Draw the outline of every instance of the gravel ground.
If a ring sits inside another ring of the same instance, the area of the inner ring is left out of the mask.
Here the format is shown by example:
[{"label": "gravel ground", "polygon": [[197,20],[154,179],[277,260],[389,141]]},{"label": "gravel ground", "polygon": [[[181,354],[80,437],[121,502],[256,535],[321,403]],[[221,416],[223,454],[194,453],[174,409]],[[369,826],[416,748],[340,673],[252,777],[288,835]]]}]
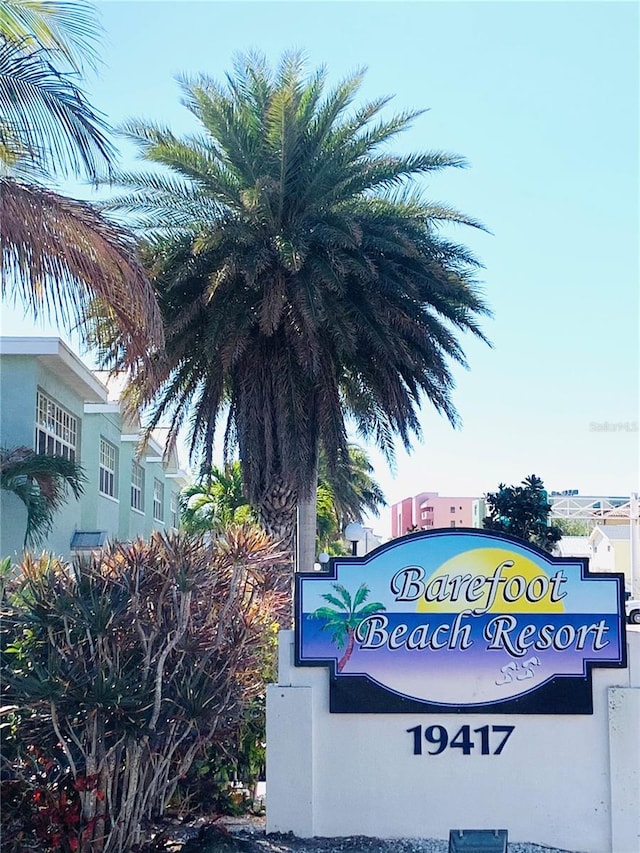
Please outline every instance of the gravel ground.
[{"label": "gravel ground", "polygon": [[[264,819],[254,818],[237,820],[225,819],[189,831],[190,838],[176,848],[181,853],[332,853],[340,851],[351,853],[448,853],[448,841],[429,839],[380,839],[364,837],[302,839],[290,834],[265,834]],[[579,851],[566,851],[537,844],[509,843],[507,853],[579,853]]]}]

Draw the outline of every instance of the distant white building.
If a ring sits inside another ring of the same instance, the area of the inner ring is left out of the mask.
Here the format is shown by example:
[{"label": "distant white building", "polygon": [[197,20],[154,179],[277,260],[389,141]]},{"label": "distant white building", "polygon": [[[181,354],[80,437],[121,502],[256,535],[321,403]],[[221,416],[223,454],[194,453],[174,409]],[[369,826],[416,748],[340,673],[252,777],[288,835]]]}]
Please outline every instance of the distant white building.
[{"label": "distant white building", "polygon": [[626,589],[631,591],[631,554],[629,525],[619,524],[602,526],[596,526],[589,536],[563,536],[554,547],[554,555],[561,557],[589,558],[589,571],[598,572],[620,572],[624,574]]},{"label": "distant white building", "polygon": [[591,546],[589,536],[564,536],[555,544],[553,552],[555,556],[565,557],[591,558]]},{"label": "distant white building", "polygon": [[357,544],[357,550],[358,556],[363,556],[383,544],[383,540],[381,536],[374,533],[372,527],[363,527],[364,533],[363,539]]},{"label": "distant white building", "polygon": [[631,580],[630,539],[629,525],[607,525],[606,527],[596,526],[589,537],[591,549],[590,567],[592,571],[614,572],[624,572],[627,587],[630,588]]}]

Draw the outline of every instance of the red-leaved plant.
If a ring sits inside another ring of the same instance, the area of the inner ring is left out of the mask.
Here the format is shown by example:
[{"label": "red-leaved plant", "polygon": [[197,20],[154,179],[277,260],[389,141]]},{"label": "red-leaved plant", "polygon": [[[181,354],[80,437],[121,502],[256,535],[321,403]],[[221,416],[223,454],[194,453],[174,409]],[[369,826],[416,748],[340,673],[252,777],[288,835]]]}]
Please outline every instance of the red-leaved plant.
[{"label": "red-leaved plant", "polygon": [[[117,545],[88,562],[65,563],[52,557],[26,558],[2,608],[2,674],[13,722],[3,763],[32,785],[32,826],[50,850],[84,853],[121,853],[144,841],[146,823],[162,815],[179,782],[202,750],[241,719],[246,705],[264,689],[265,654],[274,644],[266,642],[287,602],[280,589],[281,556],[264,533],[250,526],[235,526],[211,543],[179,535],[154,535],[151,540]],[[28,773],[30,748],[59,771],[43,783]]]}]

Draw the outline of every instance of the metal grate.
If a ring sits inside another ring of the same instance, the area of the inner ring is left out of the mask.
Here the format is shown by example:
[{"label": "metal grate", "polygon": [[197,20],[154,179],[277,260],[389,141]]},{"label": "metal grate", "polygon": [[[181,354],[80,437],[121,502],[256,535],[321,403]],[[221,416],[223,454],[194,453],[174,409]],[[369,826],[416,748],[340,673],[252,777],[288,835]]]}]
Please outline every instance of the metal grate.
[{"label": "metal grate", "polygon": [[84,550],[94,550],[103,547],[106,542],[107,536],[107,531],[98,530],[100,531],[75,531],[72,536],[70,547],[71,550],[79,551]]},{"label": "metal grate", "polygon": [[458,830],[450,830],[448,853],[506,853],[508,840],[508,830]]}]

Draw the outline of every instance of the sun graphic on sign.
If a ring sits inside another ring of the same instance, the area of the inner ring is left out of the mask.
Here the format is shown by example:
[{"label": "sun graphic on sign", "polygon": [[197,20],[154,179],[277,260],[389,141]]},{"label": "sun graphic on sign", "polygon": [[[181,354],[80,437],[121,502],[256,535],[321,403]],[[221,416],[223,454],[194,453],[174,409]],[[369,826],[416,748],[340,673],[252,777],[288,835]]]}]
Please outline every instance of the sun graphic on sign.
[{"label": "sun graphic on sign", "polygon": [[[441,564],[424,582],[435,592],[442,589],[451,591],[453,578],[463,578],[457,581],[460,592],[456,600],[451,601],[451,595],[443,595],[444,601],[432,601],[420,596],[416,608],[418,612],[459,612],[466,609],[483,609],[487,604],[490,588],[489,582],[477,587],[479,595],[478,600],[469,601],[465,592],[476,576],[491,578],[499,569],[499,577],[506,579],[498,584],[498,590],[488,612],[511,613],[523,612],[556,613],[564,612],[565,608],[562,600],[553,601],[551,595],[554,586],[550,575],[544,568],[519,552],[500,548],[479,548],[458,555]],[[439,583],[432,583],[441,578]]]}]

